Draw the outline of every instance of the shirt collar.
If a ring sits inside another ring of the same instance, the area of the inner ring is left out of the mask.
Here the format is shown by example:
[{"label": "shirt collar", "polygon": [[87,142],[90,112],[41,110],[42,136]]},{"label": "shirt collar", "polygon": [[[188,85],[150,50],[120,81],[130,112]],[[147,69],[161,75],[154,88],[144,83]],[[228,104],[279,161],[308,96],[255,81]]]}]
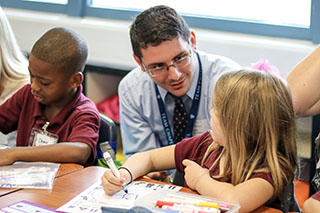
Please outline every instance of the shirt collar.
[{"label": "shirt collar", "polygon": [[[77,91],[72,99],[50,122],[50,125],[54,123],[61,124],[62,122],[63,124],[66,119],[66,118],[74,108],[76,103],[79,101],[82,91],[83,89],[81,84],[77,89]],[[44,116],[44,113],[45,105],[40,103],[36,101],[35,108],[33,115],[33,117],[41,117],[46,120]]]}]

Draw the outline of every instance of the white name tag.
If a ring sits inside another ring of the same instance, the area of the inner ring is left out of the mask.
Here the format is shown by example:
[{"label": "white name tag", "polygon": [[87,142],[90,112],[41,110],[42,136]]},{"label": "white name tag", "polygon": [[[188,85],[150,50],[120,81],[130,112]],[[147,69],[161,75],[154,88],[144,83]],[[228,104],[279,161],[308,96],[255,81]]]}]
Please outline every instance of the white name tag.
[{"label": "white name tag", "polygon": [[37,146],[48,145],[56,144],[57,142],[57,138],[55,137],[50,136],[46,134],[43,134],[39,132],[35,132],[33,142],[33,146]]},{"label": "white name tag", "polygon": [[58,141],[59,136],[55,134],[51,133],[46,130],[49,124],[49,122],[45,122],[47,123],[42,127],[42,130],[37,129],[33,128],[31,132],[30,140],[29,145],[32,146],[39,146],[56,144]]}]

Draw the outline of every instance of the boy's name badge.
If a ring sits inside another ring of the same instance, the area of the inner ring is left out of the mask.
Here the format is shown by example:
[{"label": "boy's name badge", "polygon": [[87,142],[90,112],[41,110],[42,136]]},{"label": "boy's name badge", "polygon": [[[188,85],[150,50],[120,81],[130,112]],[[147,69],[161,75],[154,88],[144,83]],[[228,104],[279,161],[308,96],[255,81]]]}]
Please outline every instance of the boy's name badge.
[{"label": "boy's name badge", "polygon": [[56,144],[58,141],[58,135],[51,133],[46,130],[49,124],[49,122],[46,122],[42,128],[42,130],[37,129],[33,128],[31,133],[30,142],[30,146],[39,146]]}]

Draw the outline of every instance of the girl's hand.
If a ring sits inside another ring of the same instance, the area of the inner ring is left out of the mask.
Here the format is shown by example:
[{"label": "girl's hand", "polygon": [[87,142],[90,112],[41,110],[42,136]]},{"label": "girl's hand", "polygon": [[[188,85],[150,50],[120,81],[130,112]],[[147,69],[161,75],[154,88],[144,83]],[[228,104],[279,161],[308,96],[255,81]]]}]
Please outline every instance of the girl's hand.
[{"label": "girl's hand", "polygon": [[106,171],[102,177],[101,177],[103,189],[106,193],[107,194],[111,196],[117,192],[122,190],[122,186],[125,182],[126,181],[125,174],[125,170],[121,169],[122,170],[119,170],[121,178],[122,179],[117,179],[119,178],[115,177],[111,170]]},{"label": "girl's hand", "polygon": [[183,163],[184,166],[186,166],[185,171],[184,169],[185,175],[185,180],[187,184],[191,189],[196,190],[197,190],[197,184],[201,181],[199,180],[203,178],[209,176],[209,170],[201,167],[201,166],[193,161],[185,159],[182,163]]}]

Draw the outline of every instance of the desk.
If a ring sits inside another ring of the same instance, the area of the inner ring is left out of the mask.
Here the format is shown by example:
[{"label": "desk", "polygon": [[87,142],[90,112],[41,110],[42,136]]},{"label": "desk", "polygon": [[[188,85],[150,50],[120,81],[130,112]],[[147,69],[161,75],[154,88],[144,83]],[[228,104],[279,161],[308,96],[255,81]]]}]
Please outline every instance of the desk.
[{"label": "desk", "polygon": [[76,171],[84,168],[84,166],[79,164],[71,163],[62,163],[60,166],[56,176],[56,178]]},{"label": "desk", "polygon": [[[25,189],[17,191],[2,197],[0,197],[0,208],[22,200],[26,200],[52,208],[56,209],[68,202],[87,188],[99,180],[103,174],[107,169],[100,167],[86,167],[86,168],[74,171],[65,175],[60,176],[55,179],[54,185],[52,190],[47,190]],[[280,212],[279,210],[263,207],[262,207],[253,212],[276,213]],[[180,191],[192,193],[196,194],[197,193],[188,188],[184,188]],[[139,180],[148,181],[157,183],[161,183],[161,182],[144,178],[137,179]]]},{"label": "desk", "polygon": [[[83,168],[83,166],[78,164],[70,163],[63,163],[65,164],[61,164],[57,173],[56,178],[65,175]],[[15,188],[0,188],[0,197],[4,196],[11,193],[21,190],[23,189]],[[1,204],[1,200],[0,202]]]}]

